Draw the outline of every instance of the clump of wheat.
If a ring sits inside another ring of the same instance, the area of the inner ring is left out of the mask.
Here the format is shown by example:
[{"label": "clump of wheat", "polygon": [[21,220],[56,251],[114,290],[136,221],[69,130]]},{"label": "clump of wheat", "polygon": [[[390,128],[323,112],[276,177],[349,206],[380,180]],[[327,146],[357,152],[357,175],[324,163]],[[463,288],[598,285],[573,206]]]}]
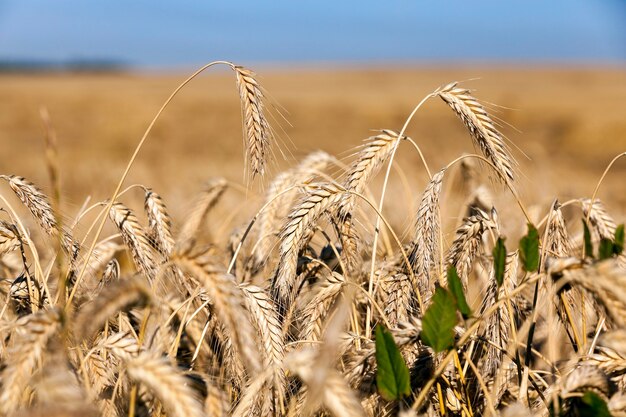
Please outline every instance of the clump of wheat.
[{"label": "clump of wheat", "polygon": [[[20,176],[1,175],[45,234],[58,238],[42,240],[10,206],[0,226],[0,293],[4,298],[0,313],[0,415],[187,416],[414,416],[418,415],[479,416],[570,416],[603,406],[615,417],[626,413],[626,276],[621,229],[598,198],[572,200],[561,205],[551,196],[543,200],[546,217],[534,226],[505,207],[492,208],[494,199],[476,179],[480,166],[467,157],[459,159],[466,186],[460,191],[443,185],[449,165],[428,178],[416,211],[405,219],[412,226],[404,236],[385,220],[386,233],[368,226],[403,206],[401,200],[374,215],[357,209],[363,201],[374,207],[366,189],[406,136],[391,130],[382,130],[354,152],[355,159],[343,174],[331,176],[329,166],[340,162],[320,150],[274,178],[253,217],[238,216],[230,233],[209,234],[216,223],[225,231],[228,225],[211,213],[230,183],[223,179],[213,179],[197,197],[190,213],[179,224],[168,212],[164,198],[145,186],[143,213],[114,200],[107,214],[116,232],[95,238],[92,253],[79,253],[80,228],[64,228],[44,192]],[[487,110],[465,89],[453,82],[431,94],[442,98],[463,121],[484,157],[507,185],[512,186],[515,163]],[[251,71],[234,64],[243,110],[247,170],[252,177],[266,173],[272,131],[264,113],[263,91]],[[387,326],[398,354],[392,362],[398,377],[404,361],[409,394],[390,399],[384,356],[394,349],[371,335]],[[83,280],[66,299],[65,276],[75,277],[79,270]],[[58,245],[70,258],[67,267],[54,268]],[[572,233],[572,223],[587,223],[591,235]],[[462,219],[450,218],[449,201],[466,201],[456,211]],[[535,231],[517,244],[513,238],[525,227]],[[574,203],[583,207],[578,217],[563,208]],[[431,340],[445,330],[444,348]],[[381,233],[384,251],[372,244]],[[240,204],[258,204],[247,196]],[[446,320],[454,320],[452,328],[443,329]],[[372,254],[360,249],[374,246]]]}]

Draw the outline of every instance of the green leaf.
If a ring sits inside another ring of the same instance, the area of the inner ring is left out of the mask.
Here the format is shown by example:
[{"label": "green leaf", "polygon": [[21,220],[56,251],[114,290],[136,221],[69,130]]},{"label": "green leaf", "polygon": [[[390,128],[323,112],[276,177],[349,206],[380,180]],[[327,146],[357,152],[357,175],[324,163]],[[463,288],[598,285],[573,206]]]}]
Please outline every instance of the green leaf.
[{"label": "green leaf", "polygon": [[614,245],[612,239],[602,238],[599,245],[598,254],[598,258],[601,260],[607,259],[612,257],[614,253]]},{"label": "green leaf", "polygon": [[593,252],[593,246],[591,240],[591,234],[588,226],[586,222],[583,220],[584,240],[584,249],[585,257],[593,258],[594,257]]},{"label": "green leaf", "polygon": [[605,401],[597,394],[591,391],[587,391],[582,397],[580,403],[573,407],[576,410],[575,415],[583,417],[611,417],[608,407]]},{"label": "green leaf", "polygon": [[519,244],[521,260],[525,271],[530,272],[536,272],[539,266],[539,235],[537,229],[530,223],[528,223],[528,234],[521,239]]},{"label": "green leaf", "polygon": [[424,315],[422,322],[422,330],[420,337],[424,344],[431,347],[436,352],[440,352],[448,350],[454,347],[454,328],[457,322],[456,308],[457,308],[454,296],[448,290],[438,286],[433,296],[431,304]]},{"label": "green leaf", "polygon": [[614,254],[618,256],[623,252],[624,248],[624,224],[621,224],[616,228],[615,233],[615,237],[613,249],[614,249]]},{"label": "green leaf", "polygon": [[457,307],[459,311],[462,315],[465,320],[470,317],[472,313],[464,295],[463,286],[459,277],[456,268],[453,266],[449,266],[447,273],[447,278],[449,289],[455,299]]},{"label": "green leaf", "polygon": [[493,250],[494,268],[494,272],[496,281],[499,287],[503,284],[506,262],[507,251],[502,237],[499,237]]},{"label": "green leaf", "polygon": [[375,356],[376,356],[377,368],[376,380],[378,391],[382,397],[388,401],[398,400],[411,394],[409,372],[406,364],[395,342],[391,333],[382,325],[376,326],[376,341],[375,345],[376,349]]}]

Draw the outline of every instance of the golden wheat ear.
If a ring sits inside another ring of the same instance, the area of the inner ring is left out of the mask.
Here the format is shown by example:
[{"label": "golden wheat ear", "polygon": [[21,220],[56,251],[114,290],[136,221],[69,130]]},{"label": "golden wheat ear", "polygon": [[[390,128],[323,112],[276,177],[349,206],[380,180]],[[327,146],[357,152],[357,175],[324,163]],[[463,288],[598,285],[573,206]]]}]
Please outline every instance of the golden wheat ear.
[{"label": "golden wheat ear", "polygon": [[321,405],[334,415],[340,416],[363,417],[367,415],[355,393],[341,374],[335,370],[319,363],[318,352],[310,350],[301,350],[291,354],[286,361],[288,368],[300,378],[309,390],[314,391],[320,397],[307,395],[306,403],[301,406],[307,411],[303,415],[313,414]]},{"label": "golden wheat ear", "polygon": [[315,151],[307,156],[295,167],[279,174],[273,179],[268,188],[265,199],[266,209],[262,211],[259,217],[258,242],[254,251],[251,269],[256,270],[266,264],[275,243],[274,237],[278,235],[282,226],[282,219],[287,213],[297,195],[298,188],[303,187],[310,183],[335,160],[332,156],[322,151]]},{"label": "golden wheat ear", "polygon": [[414,236],[410,243],[407,251],[409,260],[417,281],[417,288],[421,294],[422,300],[426,300],[430,299],[434,283],[431,277],[431,271],[436,264],[439,256],[440,239],[440,212],[439,201],[445,168],[433,175],[422,196],[416,217],[414,230],[415,230]]},{"label": "golden wheat ear", "polygon": [[317,183],[305,187],[305,196],[294,206],[280,235],[280,259],[277,271],[272,283],[272,294],[275,301],[284,311],[288,309],[294,297],[292,293],[296,278],[298,255],[305,241],[305,237],[312,229],[318,218],[327,210],[333,209],[342,199],[345,191],[331,183]]},{"label": "golden wheat ear", "polygon": [[233,66],[237,79],[242,109],[243,120],[246,143],[246,163],[248,176],[252,179],[257,175],[262,177],[265,173],[268,159],[270,156],[270,144],[273,139],[273,133],[265,115],[264,95],[260,86],[256,79],[254,72],[241,66]]},{"label": "golden wheat ear", "polygon": [[272,369],[272,374],[271,388],[265,398],[260,398],[263,402],[262,408],[264,413],[274,414],[284,402],[285,398],[286,378],[282,363],[284,355],[285,343],[281,324],[276,307],[268,294],[262,289],[254,285],[242,284],[240,287],[244,296],[245,306],[249,313],[263,348],[263,369]]},{"label": "golden wheat ear", "polygon": [[484,232],[490,229],[496,229],[497,225],[488,214],[479,210],[477,214],[464,219],[463,224],[456,230],[456,237],[449,250],[446,259],[446,265],[456,267],[465,289],[472,269],[475,258],[483,248],[482,241]]},{"label": "golden wheat ear", "polygon": [[21,246],[21,241],[19,233],[16,226],[13,224],[0,220],[0,256],[13,251],[17,249]]},{"label": "golden wheat ear", "polygon": [[0,375],[0,381],[2,381],[2,389],[0,393],[0,415],[11,415],[22,405],[22,395],[30,380],[47,351],[47,345],[51,338],[56,335],[61,327],[62,319],[62,313],[56,310],[40,310],[39,312],[24,317],[15,322],[15,328],[10,346],[3,361],[5,366]]},{"label": "golden wheat ear", "polygon": [[152,294],[148,287],[137,277],[131,279],[115,281],[104,288],[102,292],[92,301],[81,308],[74,321],[77,340],[81,340],[91,338],[105,323],[112,316],[121,311],[127,311],[134,307],[143,306],[148,304],[152,298]]},{"label": "golden wheat ear", "polygon": [[560,204],[555,200],[552,205],[545,233],[544,245],[548,254],[552,256],[564,257],[573,255],[572,250],[572,245],[570,240],[568,234]]},{"label": "golden wheat ear", "polygon": [[145,188],[145,194],[144,205],[148,220],[148,236],[154,243],[157,250],[167,259],[174,246],[174,241],[171,230],[172,222],[167,210],[166,206],[160,195],[149,188]]},{"label": "golden wheat ear", "polygon": [[224,178],[216,178],[208,182],[205,187],[198,197],[191,211],[183,224],[176,241],[175,252],[184,253],[191,250],[195,244],[201,232],[207,217],[212,208],[218,203],[220,198],[226,190],[227,182]]},{"label": "golden wheat ear", "polygon": [[453,82],[436,90],[436,94],[453,110],[466,126],[475,144],[481,151],[486,158],[496,167],[503,182],[512,182],[514,179],[514,171],[515,161],[510,154],[504,141],[504,137],[497,129],[491,117],[477,99],[471,95],[470,90],[463,88],[457,86],[457,82]]},{"label": "golden wheat ear", "polygon": [[248,375],[253,376],[259,373],[261,369],[261,364],[259,360],[259,350],[255,342],[255,334],[252,325],[252,321],[244,308],[245,302],[242,290],[237,284],[235,277],[227,273],[220,271],[220,267],[199,257],[192,258],[187,255],[173,257],[173,262],[183,270],[198,280],[213,302],[215,314],[226,329],[228,336],[228,341],[235,349],[233,359],[245,365]]},{"label": "golden wheat ear", "polygon": [[125,360],[126,370],[130,378],[134,381],[146,386],[159,400],[169,415],[173,417],[205,417],[202,404],[197,395],[190,387],[184,375],[164,357],[152,352],[146,352]]},{"label": "golden wheat ear", "polygon": [[73,264],[77,258],[80,246],[65,228],[60,228],[48,197],[34,184],[22,177],[13,175],[0,175],[0,179],[6,180],[13,191],[23,204],[30,212],[44,232],[51,236],[60,236],[61,248],[70,256],[70,260]]},{"label": "golden wheat ear", "polygon": [[110,218],[121,233],[124,242],[131,254],[138,271],[142,272],[149,280],[153,280],[156,276],[158,268],[162,261],[159,253],[153,249],[149,239],[134,213],[128,208],[122,204],[116,202],[111,207],[109,214]]}]

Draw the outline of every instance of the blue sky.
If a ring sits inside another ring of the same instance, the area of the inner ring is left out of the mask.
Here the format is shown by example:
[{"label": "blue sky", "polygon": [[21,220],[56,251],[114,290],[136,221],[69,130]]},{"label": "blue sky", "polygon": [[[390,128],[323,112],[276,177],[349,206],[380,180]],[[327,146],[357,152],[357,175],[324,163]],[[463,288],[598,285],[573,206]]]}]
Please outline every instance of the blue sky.
[{"label": "blue sky", "polygon": [[170,1],[148,0],[0,0],[0,60],[34,60],[113,59],[144,67],[164,67],[195,66],[214,59],[226,59],[249,63],[295,63],[409,61],[436,62],[482,61],[615,62],[626,63],[626,0],[433,0],[379,1],[303,0],[233,1],[189,0]]}]

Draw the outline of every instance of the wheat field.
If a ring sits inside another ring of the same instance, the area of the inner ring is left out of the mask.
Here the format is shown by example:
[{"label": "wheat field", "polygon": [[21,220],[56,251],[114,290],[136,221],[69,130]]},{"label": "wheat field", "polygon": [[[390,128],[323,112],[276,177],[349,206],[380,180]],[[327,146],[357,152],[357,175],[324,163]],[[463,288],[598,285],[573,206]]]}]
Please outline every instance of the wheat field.
[{"label": "wheat field", "polygon": [[551,416],[626,415],[626,259],[623,224],[626,200],[622,183],[626,145],[624,72],[618,70],[502,69],[340,70],[268,70],[268,74],[220,61],[196,77],[150,74],[0,75],[0,150],[4,156],[0,195],[0,296],[0,415],[99,416]]}]

